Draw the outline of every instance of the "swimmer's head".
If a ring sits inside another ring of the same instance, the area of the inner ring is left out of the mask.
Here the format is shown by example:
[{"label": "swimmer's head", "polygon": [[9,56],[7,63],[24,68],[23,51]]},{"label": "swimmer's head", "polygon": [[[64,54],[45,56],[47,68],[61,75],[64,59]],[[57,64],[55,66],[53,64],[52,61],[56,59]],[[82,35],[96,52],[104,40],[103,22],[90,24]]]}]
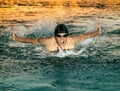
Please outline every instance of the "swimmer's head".
[{"label": "swimmer's head", "polygon": [[67,38],[68,34],[68,30],[67,27],[63,24],[58,24],[55,28],[54,35],[57,36],[58,36],[59,33],[65,33]]}]

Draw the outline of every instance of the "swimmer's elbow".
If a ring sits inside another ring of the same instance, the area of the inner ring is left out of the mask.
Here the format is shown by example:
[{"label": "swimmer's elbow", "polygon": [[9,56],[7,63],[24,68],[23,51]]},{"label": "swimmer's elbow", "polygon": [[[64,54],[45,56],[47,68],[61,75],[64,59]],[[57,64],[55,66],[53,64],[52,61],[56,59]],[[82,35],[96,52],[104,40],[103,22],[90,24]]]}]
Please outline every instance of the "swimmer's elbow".
[{"label": "swimmer's elbow", "polygon": [[86,39],[94,37],[101,34],[101,33],[98,32],[100,31],[96,31],[92,32],[89,32],[85,34],[81,35],[81,40],[84,41]]},{"label": "swimmer's elbow", "polygon": [[40,43],[38,38],[34,38],[36,39],[31,39],[31,43],[34,44],[40,44]]}]

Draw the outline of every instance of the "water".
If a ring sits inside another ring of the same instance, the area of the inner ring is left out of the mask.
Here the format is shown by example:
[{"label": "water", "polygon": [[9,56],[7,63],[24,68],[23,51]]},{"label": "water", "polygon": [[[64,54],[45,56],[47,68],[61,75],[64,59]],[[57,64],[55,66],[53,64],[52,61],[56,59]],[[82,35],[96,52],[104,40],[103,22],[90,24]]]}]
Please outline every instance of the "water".
[{"label": "water", "polygon": [[[27,8],[23,7],[24,9],[19,7],[10,9],[11,12],[7,11],[5,13],[11,13],[13,9],[17,12],[15,17],[14,13],[10,19],[6,14],[6,19],[1,20],[0,33],[0,91],[119,91],[120,89],[120,8],[108,8],[100,9],[93,7],[87,8],[83,7],[83,8],[78,7],[72,8],[58,7],[52,8],[34,7],[29,7],[29,12]],[[17,35],[23,37],[36,37],[49,36],[53,36],[54,27],[55,27],[57,23],[61,23],[61,22],[66,24],[71,34],[78,33],[83,33],[88,32],[94,30],[95,23],[98,22],[101,24],[103,31],[102,35],[96,37],[91,39],[89,39],[80,43],[75,47],[75,51],[70,50],[65,52],[61,51],[57,53],[52,53],[48,51],[42,46],[30,44],[20,43],[12,41],[12,36],[13,28],[17,27],[18,31]],[[21,14],[18,17],[17,14]]]}]

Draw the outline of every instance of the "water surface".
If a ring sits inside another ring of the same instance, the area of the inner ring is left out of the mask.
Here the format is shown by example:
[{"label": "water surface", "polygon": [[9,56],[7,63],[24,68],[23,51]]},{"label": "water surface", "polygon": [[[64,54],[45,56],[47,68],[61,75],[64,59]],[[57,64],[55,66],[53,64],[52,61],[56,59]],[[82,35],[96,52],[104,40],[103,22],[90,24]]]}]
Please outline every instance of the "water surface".
[{"label": "water surface", "polygon": [[[119,91],[120,87],[120,28],[120,8],[107,8],[101,9],[94,7],[82,7],[84,8],[77,7],[73,8],[57,7],[52,8],[38,7],[28,7],[30,8],[22,7],[18,7],[14,8],[1,8],[1,17],[3,17],[1,21],[0,30],[0,91]],[[12,41],[12,33],[15,26],[18,30],[17,35],[21,37],[33,37],[53,36],[53,32],[55,27],[57,23],[62,23],[66,24],[69,30],[70,34],[81,33],[81,34],[95,30],[95,23],[98,22],[101,24],[103,31],[102,35],[96,37],[85,41],[80,43],[75,47],[75,51],[69,51],[61,53],[62,52],[56,53],[52,53],[46,50],[43,46],[16,42]]]}]

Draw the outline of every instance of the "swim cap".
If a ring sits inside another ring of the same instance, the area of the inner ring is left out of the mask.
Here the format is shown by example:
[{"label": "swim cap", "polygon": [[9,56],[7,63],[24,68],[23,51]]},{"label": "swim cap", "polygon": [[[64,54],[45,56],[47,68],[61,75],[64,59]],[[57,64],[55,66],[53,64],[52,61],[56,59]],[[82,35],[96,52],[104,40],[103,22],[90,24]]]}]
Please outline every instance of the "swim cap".
[{"label": "swim cap", "polygon": [[67,33],[68,35],[68,30],[66,26],[63,24],[58,24],[55,28],[54,34],[55,36],[59,33]]}]

